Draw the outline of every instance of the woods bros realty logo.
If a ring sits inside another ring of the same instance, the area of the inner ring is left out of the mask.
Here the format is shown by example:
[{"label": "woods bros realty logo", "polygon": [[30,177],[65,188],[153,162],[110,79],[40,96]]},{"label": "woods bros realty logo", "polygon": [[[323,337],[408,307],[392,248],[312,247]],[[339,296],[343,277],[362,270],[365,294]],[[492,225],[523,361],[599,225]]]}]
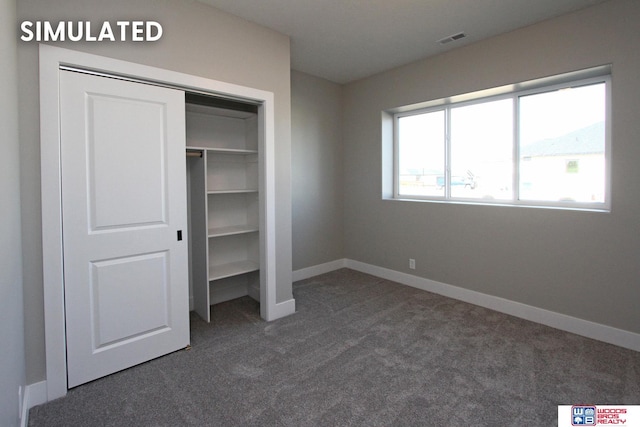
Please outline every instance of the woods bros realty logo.
[{"label": "woods bros realty logo", "polygon": [[640,427],[640,406],[608,405],[560,405],[558,408],[558,427],[571,426],[590,426],[613,425],[629,426]]},{"label": "woods bros realty logo", "polygon": [[162,37],[163,31],[161,24],[155,21],[116,21],[114,25],[108,21],[103,22],[99,25],[94,25],[89,21],[62,21],[58,22],[42,21],[23,21],[20,26],[21,33],[20,40],[27,42],[31,41],[44,42],[63,42],[67,41],[76,42],[114,42],[118,41],[149,42],[157,41]]}]

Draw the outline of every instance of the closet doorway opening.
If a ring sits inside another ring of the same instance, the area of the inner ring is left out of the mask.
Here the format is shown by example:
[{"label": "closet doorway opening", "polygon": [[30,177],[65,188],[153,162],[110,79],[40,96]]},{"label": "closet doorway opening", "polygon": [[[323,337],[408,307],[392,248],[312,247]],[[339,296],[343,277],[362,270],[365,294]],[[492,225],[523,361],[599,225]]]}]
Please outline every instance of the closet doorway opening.
[{"label": "closet doorway opening", "polygon": [[206,322],[211,322],[211,311],[214,305],[248,295],[259,303],[262,283],[264,243],[263,238],[264,195],[260,177],[264,176],[262,150],[260,142],[260,116],[258,105],[186,92],[186,134],[189,229],[190,242],[189,247],[191,308]]},{"label": "closet doorway opening", "polygon": [[[168,88],[190,94],[238,102],[252,106],[256,124],[250,132],[256,132],[257,148],[203,147],[203,157],[216,159],[208,162],[220,166],[212,175],[212,184],[219,182],[217,174],[229,183],[245,179],[247,184],[246,191],[257,193],[252,202],[247,202],[247,220],[244,224],[223,223],[236,214],[218,214],[217,205],[210,211],[216,221],[212,238],[206,230],[207,240],[228,240],[230,250],[222,255],[217,244],[204,245],[212,255],[206,260],[209,265],[243,264],[254,263],[250,271],[234,273],[234,277],[244,275],[246,293],[259,298],[261,318],[270,320],[290,314],[295,310],[294,301],[276,304],[275,198],[274,101],[273,93],[161,69],[40,44],[41,168],[43,262],[47,388],[47,401],[66,395],[67,389],[67,343],[65,309],[65,261],[63,222],[63,171],[61,133],[62,95],[60,89],[60,74],[71,71],[113,80]],[[205,198],[215,197],[232,188],[211,186],[211,190],[205,185]],[[225,235],[221,230],[230,227],[244,227],[244,231]],[[171,235],[173,240],[180,240],[180,229]],[[185,108],[181,113],[184,124],[188,113]],[[217,293],[207,285],[207,291],[216,298]],[[246,259],[234,258],[239,253],[247,254]],[[181,147],[183,163],[187,145]],[[194,102],[194,109],[207,107]],[[246,150],[242,154],[234,151],[219,151],[224,150]],[[225,280],[232,277],[213,277],[217,280]],[[257,197],[257,222],[254,206]],[[255,185],[257,177],[257,188],[250,188],[249,184]],[[257,293],[255,282],[259,282]]]}]

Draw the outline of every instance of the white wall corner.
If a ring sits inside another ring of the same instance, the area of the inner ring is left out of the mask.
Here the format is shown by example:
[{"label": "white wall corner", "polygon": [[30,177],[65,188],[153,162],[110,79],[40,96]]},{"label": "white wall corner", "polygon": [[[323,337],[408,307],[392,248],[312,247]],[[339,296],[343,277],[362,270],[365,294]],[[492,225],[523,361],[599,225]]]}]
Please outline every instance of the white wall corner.
[{"label": "white wall corner", "polygon": [[640,351],[640,334],[620,329],[532,306],[435,281],[385,268],[347,259],[345,267],[402,284],[486,308],[568,332],[636,351]]},{"label": "white wall corner", "polygon": [[318,275],[323,274],[343,268],[347,266],[347,259],[339,259],[333,261],[309,267],[293,271],[292,278],[294,282],[302,280],[313,277]]}]

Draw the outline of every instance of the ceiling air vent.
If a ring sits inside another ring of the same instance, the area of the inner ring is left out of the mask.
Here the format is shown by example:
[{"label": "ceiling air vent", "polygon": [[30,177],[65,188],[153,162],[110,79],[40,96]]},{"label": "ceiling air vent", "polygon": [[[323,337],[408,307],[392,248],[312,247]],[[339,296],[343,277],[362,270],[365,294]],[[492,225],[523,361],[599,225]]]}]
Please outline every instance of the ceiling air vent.
[{"label": "ceiling air vent", "polygon": [[466,37],[466,35],[463,31],[459,33],[455,34],[438,40],[438,43],[443,45],[451,42],[459,40]]}]

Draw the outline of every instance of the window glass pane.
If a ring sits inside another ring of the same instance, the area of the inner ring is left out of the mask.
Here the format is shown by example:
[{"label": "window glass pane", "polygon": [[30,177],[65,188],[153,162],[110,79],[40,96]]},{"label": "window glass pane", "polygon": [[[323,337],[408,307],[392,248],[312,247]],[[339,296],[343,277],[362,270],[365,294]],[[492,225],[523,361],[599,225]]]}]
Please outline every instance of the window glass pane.
[{"label": "window glass pane", "polygon": [[454,108],[451,111],[451,197],[462,198],[495,199],[499,200],[512,199],[513,167],[513,99],[498,100]]},{"label": "window glass pane", "polygon": [[606,87],[604,83],[571,88],[519,97],[519,144],[520,200],[546,201],[605,202],[605,143]]},{"label": "window glass pane", "polygon": [[445,196],[442,181],[444,176],[445,146],[445,119],[444,111],[437,111],[398,118],[399,185],[398,189],[399,195],[426,196]]}]

